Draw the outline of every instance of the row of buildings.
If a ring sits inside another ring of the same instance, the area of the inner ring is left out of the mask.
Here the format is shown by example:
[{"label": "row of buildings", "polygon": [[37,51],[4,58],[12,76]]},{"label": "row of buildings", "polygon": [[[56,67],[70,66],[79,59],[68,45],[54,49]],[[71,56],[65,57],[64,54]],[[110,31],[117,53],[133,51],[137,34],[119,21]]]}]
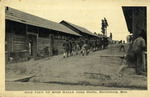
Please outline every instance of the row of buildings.
[{"label": "row of buildings", "polygon": [[8,61],[17,60],[26,60],[30,57],[31,59],[31,57],[35,58],[47,56],[61,54],[63,51],[63,44],[66,39],[72,39],[77,40],[81,37],[83,37],[89,39],[94,39],[103,38],[103,35],[102,37],[98,36],[86,29],[77,25],[73,24],[63,20],[59,23],[58,23],[48,20],[29,14],[9,7],[6,7],[5,12],[5,48],[6,64]]}]

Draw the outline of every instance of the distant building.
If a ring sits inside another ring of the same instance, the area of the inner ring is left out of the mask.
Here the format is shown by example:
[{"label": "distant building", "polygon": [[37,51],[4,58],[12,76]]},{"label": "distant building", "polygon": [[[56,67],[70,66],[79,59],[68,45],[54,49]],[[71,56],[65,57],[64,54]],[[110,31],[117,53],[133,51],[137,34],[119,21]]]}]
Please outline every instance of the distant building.
[{"label": "distant building", "polygon": [[6,62],[12,60],[10,59],[17,60],[18,60],[30,58],[43,57],[52,55],[59,54],[63,52],[63,42],[67,39],[71,37],[71,38],[78,39],[81,35],[77,33],[65,26],[61,24],[35,16],[18,10],[12,8],[6,7],[5,14],[5,38],[5,48]]},{"label": "distant building", "polygon": [[81,35],[82,37],[90,39],[93,38],[99,38],[98,35],[95,34],[91,32],[85,28],[82,27],[68,22],[63,20],[63,21],[60,22],[60,24],[62,24],[70,29],[75,32]]}]

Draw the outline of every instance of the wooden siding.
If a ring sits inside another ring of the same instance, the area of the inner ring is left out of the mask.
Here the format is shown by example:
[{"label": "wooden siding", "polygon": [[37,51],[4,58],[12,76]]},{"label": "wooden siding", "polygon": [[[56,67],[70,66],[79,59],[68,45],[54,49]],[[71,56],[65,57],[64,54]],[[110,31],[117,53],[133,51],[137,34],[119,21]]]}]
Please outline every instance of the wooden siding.
[{"label": "wooden siding", "polygon": [[23,59],[27,59],[28,55],[28,50],[27,45],[28,47],[26,40],[25,42],[26,38],[26,37],[22,35],[18,35],[13,33],[6,33],[6,42],[7,40],[6,45],[6,49],[5,47],[6,54],[7,58],[6,56],[7,59],[6,60],[8,61],[5,62],[8,63],[6,62],[9,61],[10,56],[11,57],[15,60],[20,60],[22,58]]},{"label": "wooden siding", "polygon": [[[51,53],[50,50],[50,38],[38,37],[38,53],[42,54],[43,55],[49,55]],[[49,52],[49,54],[46,53],[46,48]]]},{"label": "wooden siding", "polygon": [[53,42],[54,42],[53,45],[53,53],[54,55],[61,54],[62,54],[64,50],[63,49],[63,44],[65,41],[66,40],[58,39],[54,39]]},{"label": "wooden siding", "polygon": [[18,35],[14,34],[13,37],[13,51],[18,51],[27,50],[27,44],[25,40],[26,40],[26,37],[23,35]]}]

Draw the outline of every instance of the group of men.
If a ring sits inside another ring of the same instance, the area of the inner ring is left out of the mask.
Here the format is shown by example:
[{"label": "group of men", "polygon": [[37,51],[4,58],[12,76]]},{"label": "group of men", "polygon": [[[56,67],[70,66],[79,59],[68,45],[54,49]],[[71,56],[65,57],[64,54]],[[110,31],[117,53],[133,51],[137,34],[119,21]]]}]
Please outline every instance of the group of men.
[{"label": "group of men", "polygon": [[82,54],[83,56],[88,55],[90,51],[93,51],[94,52],[98,50],[107,48],[108,44],[108,39],[106,38],[94,39],[80,38],[78,39],[80,40],[68,39],[63,43],[64,52],[63,57],[64,58],[75,55]]}]

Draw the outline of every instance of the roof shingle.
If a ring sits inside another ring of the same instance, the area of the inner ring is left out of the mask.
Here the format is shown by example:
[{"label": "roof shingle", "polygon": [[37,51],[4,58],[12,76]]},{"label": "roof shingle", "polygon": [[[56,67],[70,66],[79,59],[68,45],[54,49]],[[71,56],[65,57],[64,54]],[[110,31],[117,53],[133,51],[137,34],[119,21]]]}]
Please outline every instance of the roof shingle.
[{"label": "roof shingle", "polygon": [[59,22],[62,23],[62,22],[66,23],[71,26],[77,29],[83,33],[84,33],[94,36],[99,37],[93,33],[85,28],[83,27],[81,27],[77,25],[73,24],[63,20],[64,21]]},{"label": "roof shingle", "polygon": [[73,35],[82,36],[77,33],[71,30],[63,25],[60,24],[52,21],[41,18],[37,16],[32,15],[18,10],[11,8],[8,7],[6,11],[5,12],[5,19],[6,19],[22,23],[31,25],[39,27],[41,27],[53,30],[58,31],[69,34]]}]

